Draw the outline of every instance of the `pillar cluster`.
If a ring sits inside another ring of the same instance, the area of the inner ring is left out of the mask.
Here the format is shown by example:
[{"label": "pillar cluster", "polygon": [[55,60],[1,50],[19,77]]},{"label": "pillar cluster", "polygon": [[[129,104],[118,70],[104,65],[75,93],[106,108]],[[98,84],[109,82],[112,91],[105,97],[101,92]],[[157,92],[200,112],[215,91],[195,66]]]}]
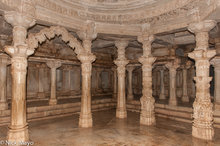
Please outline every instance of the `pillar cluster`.
[{"label": "pillar cluster", "polygon": [[210,91],[210,82],[212,79],[209,75],[210,59],[215,56],[216,52],[215,50],[210,50],[208,49],[209,47],[208,43],[209,37],[208,33],[211,29],[215,27],[216,23],[215,21],[209,20],[205,20],[207,21],[196,22],[198,23],[193,23],[189,25],[188,29],[195,34],[196,40],[196,47],[193,52],[189,53],[188,56],[193,59],[195,60],[196,72],[196,77],[193,78],[196,82],[196,98],[193,104],[193,115],[194,121],[193,119],[192,135],[195,137],[208,140],[212,140],[214,136],[213,121],[213,104],[211,103],[210,94],[209,89]]},{"label": "pillar cluster", "polygon": [[143,35],[138,37],[138,41],[142,43],[143,45],[143,53],[142,57],[139,58],[139,61],[142,65],[142,74],[143,78],[142,83],[143,88],[142,91],[142,96],[140,100],[141,104],[141,105],[140,124],[147,125],[151,125],[155,124],[155,118],[154,105],[155,101],[152,95],[152,66],[156,59],[156,58],[152,56],[151,51],[151,44],[154,39],[154,36],[152,35]]}]

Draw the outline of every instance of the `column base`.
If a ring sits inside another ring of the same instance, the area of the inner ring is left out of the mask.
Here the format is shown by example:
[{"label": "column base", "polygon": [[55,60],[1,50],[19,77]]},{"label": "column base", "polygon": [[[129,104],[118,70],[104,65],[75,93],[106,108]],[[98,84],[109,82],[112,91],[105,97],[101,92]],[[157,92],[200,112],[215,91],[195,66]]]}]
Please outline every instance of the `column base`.
[{"label": "column base", "polygon": [[149,125],[147,126],[154,125],[155,125],[155,117],[153,114],[151,117],[147,117],[145,114],[141,114],[140,117],[140,124],[145,125]]},{"label": "column base", "polygon": [[116,112],[116,118],[118,118],[122,119],[127,118],[127,111],[122,109],[117,109]]},{"label": "column base", "polygon": [[165,95],[164,94],[160,94],[159,99],[166,99]]},{"label": "column base", "polygon": [[50,99],[49,101],[49,105],[56,105],[57,104],[57,100],[55,99]]},{"label": "column base", "polygon": [[7,110],[8,108],[8,103],[6,102],[0,102],[0,110]]},{"label": "column base", "polygon": [[189,97],[187,95],[183,95],[182,97],[182,101],[185,102],[189,102]]},{"label": "column base", "polygon": [[28,126],[25,126],[25,127],[18,129],[13,129],[9,127],[9,128],[7,136],[7,140],[12,143],[28,142],[29,140]]},{"label": "column base", "polygon": [[88,128],[93,126],[93,122],[91,113],[89,114],[85,114],[87,115],[83,114],[85,115],[80,114],[79,123],[79,127],[84,128]]},{"label": "column base", "polygon": [[134,98],[134,96],[132,95],[127,95],[127,100],[133,100]]},{"label": "column base", "polygon": [[169,100],[169,105],[176,106],[177,106],[177,100],[175,100],[171,99],[173,100]]},{"label": "column base", "polygon": [[203,127],[199,126],[201,127],[193,125],[192,128],[192,136],[193,136],[200,139],[208,140],[212,140],[214,137],[214,131],[213,127]]}]

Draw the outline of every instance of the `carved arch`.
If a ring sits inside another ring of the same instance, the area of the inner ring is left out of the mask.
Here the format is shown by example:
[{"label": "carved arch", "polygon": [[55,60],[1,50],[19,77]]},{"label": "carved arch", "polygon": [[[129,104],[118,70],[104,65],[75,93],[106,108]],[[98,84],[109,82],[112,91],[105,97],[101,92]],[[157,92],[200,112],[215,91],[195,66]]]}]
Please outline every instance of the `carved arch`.
[{"label": "carved arch", "polygon": [[34,50],[38,47],[39,43],[41,43],[40,44],[44,42],[48,39],[52,39],[56,36],[61,36],[61,39],[68,45],[73,49],[76,49],[74,50],[77,55],[81,54],[84,49],[83,48],[81,43],[71,34],[64,28],[59,26],[52,26],[49,28],[45,28],[40,31],[40,32],[33,34],[34,33],[29,34],[27,40],[26,38],[26,42],[28,45],[29,49]]}]

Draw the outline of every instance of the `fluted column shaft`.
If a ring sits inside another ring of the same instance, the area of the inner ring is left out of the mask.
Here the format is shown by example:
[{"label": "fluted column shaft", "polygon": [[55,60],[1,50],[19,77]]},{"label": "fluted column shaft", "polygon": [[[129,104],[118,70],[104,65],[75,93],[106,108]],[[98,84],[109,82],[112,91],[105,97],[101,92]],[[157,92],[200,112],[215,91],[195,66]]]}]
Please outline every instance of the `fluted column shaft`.
[{"label": "fluted column shaft", "polygon": [[57,104],[56,91],[56,69],[60,67],[61,66],[61,62],[59,61],[53,60],[51,60],[47,62],[47,65],[50,69],[51,67],[51,93],[49,101],[49,105],[55,105]]},{"label": "fluted column shaft", "polygon": [[127,67],[128,75],[128,92],[127,99],[129,100],[133,100],[134,98],[133,92],[132,81],[132,73],[135,67],[136,66],[129,66]]},{"label": "fluted column shaft", "polygon": [[211,20],[206,20],[197,23],[193,23],[189,25],[188,29],[192,32],[195,33],[196,41],[196,47],[194,51],[188,54],[189,57],[195,60],[196,72],[196,77],[194,78],[196,82],[196,98],[193,104],[193,115],[194,121],[193,119],[192,135],[195,137],[207,140],[212,140],[214,136],[213,121],[213,104],[211,103],[209,89],[210,91],[210,82],[212,79],[209,75],[210,59],[215,56],[216,52],[215,50],[208,50],[209,46],[208,43],[209,37],[208,33],[216,24],[217,23]]},{"label": "fluted column shaft", "polygon": [[143,56],[139,58],[139,61],[142,65],[142,76],[143,78],[142,83],[143,87],[142,92],[142,96],[140,100],[141,104],[141,105],[140,124],[147,125],[151,125],[155,124],[155,113],[154,108],[155,100],[152,95],[152,66],[156,59],[156,58],[152,56],[151,51],[151,44],[154,39],[154,36],[152,35],[143,35],[138,37],[138,41],[142,43],[143,45]]},{"label": "fluted column shaft", "polygon": [[118,49],[118,58],[113,62],[117,65],[118,83],[118,91],[116,115],[117,118],[126,118],[127,116],[126,104],[125,89],[125,76],[126,66],[129,62],[125,57],[125,48],[127,47],[128,43],[128,41],[116,41],[115,44]]},{"label": "fluted column shaft", "polygon": [[7,65],[9,64],[9,60],[7,55],[5,54],[0,54],[0,110],[4,110],[8,109],[7,96],[6,97],[7,87]]}]

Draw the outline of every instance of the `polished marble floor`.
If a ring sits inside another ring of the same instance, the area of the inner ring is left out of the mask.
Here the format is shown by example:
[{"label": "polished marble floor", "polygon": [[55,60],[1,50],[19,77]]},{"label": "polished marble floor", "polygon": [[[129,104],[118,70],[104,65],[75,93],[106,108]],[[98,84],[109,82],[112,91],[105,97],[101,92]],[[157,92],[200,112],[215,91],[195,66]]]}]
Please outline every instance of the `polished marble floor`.
[{"label": "polished marble floor", "polygon": [[[47,120],[36,121],[29,123],[30,138],[33,143],[34,141],[34,146],[220,146],[220,129],[215,129],[215,141],[204,141],[191,137],[191,124],[183,123],[165,119],[161,118],[157,118],[157,122],[155,126],[139,126],[139,113],[128,112],[128,118],[123,120],[115,118],[115,110],[111,110],[107,111],[101,111],[93,113],[94,124],[93,128],[83,129],[85,128],[78,128],[78,115]],[[7,131],[7,127],[0,127],[0,140],[5,140],[6,135]]]}]

